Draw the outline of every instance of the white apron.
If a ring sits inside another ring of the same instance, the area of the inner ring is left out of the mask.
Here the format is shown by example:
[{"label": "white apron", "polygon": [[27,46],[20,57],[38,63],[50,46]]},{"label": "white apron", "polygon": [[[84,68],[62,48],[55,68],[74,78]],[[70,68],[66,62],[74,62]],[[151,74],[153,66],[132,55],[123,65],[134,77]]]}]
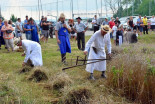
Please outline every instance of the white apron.
[{"label": "white apron", "polygon": [[[111,44],[110,35],[108,32],[104,37],[101,35],[101,31],[100,30],[96,32],[89,40],[86,45],[86,47],[85,51],[88,51],[90,47],[90,52],[88,58],[88,60],[91,59],[106,59],[105,46],[106,45],[107,45],[108,53],[111,53]],[[93,73],[94,70],[101,71],[105,71],[106,69],[106,61],[100,61],[100,62],[89,64],[87,64],[86,69],[87,72]],[[92,47],[95,47],[97,50],[97,54],[95,53]],[[94,62],[94,61],[87,61],[87,63]],[[98,60],[94,60],[96,61]]]}]

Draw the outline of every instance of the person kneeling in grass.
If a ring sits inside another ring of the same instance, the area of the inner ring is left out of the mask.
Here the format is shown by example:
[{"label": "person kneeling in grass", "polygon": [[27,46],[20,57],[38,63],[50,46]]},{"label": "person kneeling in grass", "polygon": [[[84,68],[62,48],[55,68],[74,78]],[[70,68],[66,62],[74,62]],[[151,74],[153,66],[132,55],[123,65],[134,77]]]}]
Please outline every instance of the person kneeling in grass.
[{"label": "person kneeling in grass", "polygon": [[22,65],[24,66],[27,65],[32,67],[37,66],[42,66],[43,64],[42,60],[42,56],[41,47],[39,43],[29,40],[16,40],[15,43],[17,46],[22,46],[23,50],[24,50],[24,54],[21,55],[24,56],[26,55],[25,59]]},{"label": "person kneeling in grass", "polygon": [[[93,36],[92,34],[92,36],[88,41],[86,45],[86,49],[85,49],[84,53],[86,56],[90,47],[90,50],[88,60],[95,59],[106,59],[105,46],[106,45],[107,45],[108,53],[108,54],[111,58],[111,47],[110,32],[111,31],[109,26],[108,25],[104,25],[104,27],[102,24],[101,29],[101,30],[96,32],[96,34],[95,32]],[[94,76],[93,75],[94,70],[97,70],[102,72],[101,77],[106,78],[105,72],[106,70],[106,61],[102,61],[100,62],[89,64],[86,66],[86,71],[90,73],[90,78],[91,80],[95,80]],[[88,63],[95,62],[93,61],[88,61]]]}]

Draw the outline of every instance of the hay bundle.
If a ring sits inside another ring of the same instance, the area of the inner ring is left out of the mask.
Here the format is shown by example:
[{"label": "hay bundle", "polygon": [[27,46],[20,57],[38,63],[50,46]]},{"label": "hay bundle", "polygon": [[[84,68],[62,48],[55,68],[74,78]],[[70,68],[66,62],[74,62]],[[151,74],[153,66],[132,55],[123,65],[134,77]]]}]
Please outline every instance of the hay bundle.
[{"label": "hay bundle", "polygon": [[28,80],[38,82],[46,80],[48,80],[47,74],[42,70],[41,69],[38,69],[34,70],[34,71],[30,76],[28,79]]},{"label": "hay bundle", "polygon": [[59,91],[66,86],[69,85],[73,82],[70,77],[66,74],[65,73],[61,73],[59,74],[58,74],[51,78],[50,82],[49,80],[49,85],[50,87],[49,88],[53,90],[58,90]]},{"label": "hay bundle", "polygon": [[69,88],[67,92],[68,93],[64,92],[65,94],[64,93],[63,103],[66,104],[89,104],[90,103],[90,99],[94,96],[92,96],[93,94],[91,88],[89,88],[86,86],[75,86],[77,87]]},{"label": "hay bundle", "polygon": [[19,73],[23,73],[31,71],[33,68],[34,67],[28,66],[24,66],[19,72]]}]

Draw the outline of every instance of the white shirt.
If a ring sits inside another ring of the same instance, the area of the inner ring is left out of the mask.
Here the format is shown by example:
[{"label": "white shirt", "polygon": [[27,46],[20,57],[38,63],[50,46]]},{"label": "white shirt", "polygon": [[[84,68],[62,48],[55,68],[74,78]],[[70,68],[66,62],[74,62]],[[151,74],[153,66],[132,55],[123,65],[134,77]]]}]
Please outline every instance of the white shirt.
[{"label": "white shirt", "polygon": [[151,18],[150,21],[151,21],[151,25],[155,25],[155,18]]},{"label": "white shirt", "polygon": [[22,22],[18,22],[17,20],[16,25],[15,31],[16,29],[16,31],[20,31],[17,27],[18,25],[21,30],[22,32],[23,30],[23,26]]},{"label": "white shirt", "polygon": [[94,23],[94,26],[97,26],[97,21],[98,20],[94,19],[93,18],[92,23]]},{"label": "white shirt", "polygon": [[25,52],[26,56],[24,61],[25,63],[30,59],[31,60],[33,65],[36,66],[42,66],[43,65],[42,56],[41,47],[39,43],[33,41],[27,40],[22,40],[22,47]]},{"label": "white shirt", "polygon": [[93,35],[92,36],[89,40],[86,45],[85,51],[88,51],[91,46],[96,48],[100,51],[104,53],[105,53],[105,45],[107,45],[108,53],[111,53],[111,46],[110,33],[108,33],[103,37],[101,34],[101,30],[98,31]]},{"label": "white shirt", "polygon": [[112,31],[113,29],[113,36],[116,36],[117,28],[117,26],[113,26]]}]

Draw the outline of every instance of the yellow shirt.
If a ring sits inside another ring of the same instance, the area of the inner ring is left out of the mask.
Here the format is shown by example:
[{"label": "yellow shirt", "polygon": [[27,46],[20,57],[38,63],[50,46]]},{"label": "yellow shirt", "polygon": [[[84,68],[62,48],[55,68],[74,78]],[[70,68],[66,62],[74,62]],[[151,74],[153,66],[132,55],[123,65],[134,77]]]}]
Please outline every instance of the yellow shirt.
[{"label": "yellow shirt", "polygon": [[144,25],[148,25],[147,20],[147,18],[143,18],[143,23]]}]

